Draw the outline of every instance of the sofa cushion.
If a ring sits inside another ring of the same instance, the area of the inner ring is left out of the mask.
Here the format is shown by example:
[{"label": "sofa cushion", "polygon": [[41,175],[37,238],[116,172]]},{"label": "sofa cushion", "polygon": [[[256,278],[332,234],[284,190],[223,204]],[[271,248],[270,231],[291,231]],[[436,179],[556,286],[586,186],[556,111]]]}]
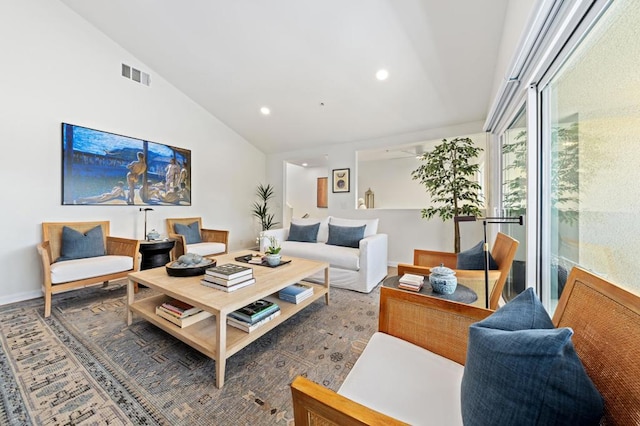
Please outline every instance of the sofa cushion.
[{"label": "sofa cushion", "polygon": [[89,258],[75,259],[51,264],[51,280],[52,284],[57,284],[110,274],[132,270],[133,268],[133,258],[129,256],[106,255]]},{"label": "sofa cushion", "polygon": [[88,258],[105,255],[105,248],[102,227],[99,225],[83,233],[72,228],[64,226],[62,230],[61,255],[56,261],[66,261],[74,259]]},{"label": "sofa cushion", "polygon": [[224,243],[208,242],[201,242],[199,243],[191,244],[187,244],[186,251],[188,253],[192,253],[197,254],[201,256],[205,256],[215,254],[224,253],[226,249],[226,245]]},{"label": "sofa cushion", "polygon": [[330,224],[328,225],[329,229],[329,233],[328,240],[326,244],[347,247],[358,248],[360,240],[363,238],[366,225],[358,226],[338,226]]},{"label": "sofa cushion", "polygon": [[308,225],[312,225],[318,223],[320,224],[318,231],[317,238],[317,242],[327,243],[328,235],[328,223],[330,218],[327,217],[322,219],[314,218],[292,218],[291,221],[292,224],[307,226]]},{"label": "sofa cushion", "polygon": [[308,242],[316,243],[317,241],[318,230],[320,226],[320,222],[310,225],[300,225],[292,223],[290,226],[289,233],[287,240],[289,241]]},{"label": "sofa cushion", "polygon": [[403,340],[377,331],[371,338],[341,386],[338,393],[358,403],[412,425],[462,425],[460,412],[460,385],[463,373],[463,366]]},{"label": "sofa cushion", "polygon": [[[484,250],[483,248],[484,242],[480,241],[476,246],[462,252],[458,253],[456,269],[465,270],[484,270]],[[493,270],[500,269],[490,253],[489,252],[489,269]]]},{"label": "sofa cushion", "polygon": [[289,241],[285,241],[281,243],[281,255],[296,257],[329,263],[331,267],[335,267],[353,271],[357,271],[360,269],[359,258],[360,253],[359,249],[346,247],[329,245],[320,242],[316,243],[308,243]]},{"label": "sofa cushion", "polygon": [[199,226],[199,224],[197,221],[187,225],[176,223],[174,225],[174,229],[176,233],[184,236],[187,244],[202,243]]},{"label": "sofa cushion", "polygon": [[568,328],[555,329],[547,313],[531,288],[529,288],[486,319],[470,326],[467,356],[461,390],[462,416],[466,425],[525,424],[598,424],[603,412],[602,398],[586,373],[571,342],[572,330]]},{"label": "sofa cushion", "polygon": [[379,219],[347,219],[332,217],[329,218],[329,224],[339,226],[349,227],[353,227],[365,225],[364,237],[366,237],[377,234]]}]

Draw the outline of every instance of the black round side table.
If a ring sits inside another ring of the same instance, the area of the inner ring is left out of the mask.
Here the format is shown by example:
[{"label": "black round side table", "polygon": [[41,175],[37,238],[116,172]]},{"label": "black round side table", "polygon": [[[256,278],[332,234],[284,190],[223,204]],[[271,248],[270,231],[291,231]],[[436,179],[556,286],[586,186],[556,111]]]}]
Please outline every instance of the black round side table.
[{"label": "black round side table", "polygon": [[[419,292],[414,292],[429,296],[464,303],[471,304],[477,300],[477,294],[473,290],[466,286],[459,283],[457,284],[455,292],[452,294],[445,294],[434,292],[427,275],[425,279],[423,286]],[[389,276],[382,282],[384,287],[398,288],[400,276]]]},{"label": "black round side table", "polygon": [[163,266],[170,262],[170,252],[173,248],[175,244],[175,240],[171,239],[166,240],[154,241],[140,241],[140,246],[139,250],[141,254],[141,270],[144,270],[153,268]]}]

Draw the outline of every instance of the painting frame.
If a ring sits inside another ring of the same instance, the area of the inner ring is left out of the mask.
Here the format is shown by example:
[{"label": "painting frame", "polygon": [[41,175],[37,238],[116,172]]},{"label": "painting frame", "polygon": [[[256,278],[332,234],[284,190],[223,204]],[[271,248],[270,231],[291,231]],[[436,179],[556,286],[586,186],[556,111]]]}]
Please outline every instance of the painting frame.
[{"label": "painting frame", "polygon": [[62,141],[61,164],[61,205],[73,205],[178,206],[191,206],[191,150],[174,146],[63,122],[61,136]]},{"label": "painting frame", "polygon": [[343,168],[341,169],[332,169],[332,193],[346,193],[350,192],[350,168]]}]

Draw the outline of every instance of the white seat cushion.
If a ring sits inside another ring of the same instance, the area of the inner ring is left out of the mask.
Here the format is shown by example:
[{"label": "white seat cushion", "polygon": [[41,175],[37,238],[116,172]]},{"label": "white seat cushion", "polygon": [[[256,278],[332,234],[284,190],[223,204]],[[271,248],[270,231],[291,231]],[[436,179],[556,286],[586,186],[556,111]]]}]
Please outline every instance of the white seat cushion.
[{"label": "white seat cushion", "polygon": [[369,341],[363,352],[339,389],[338,393],[354,401],[397,419],[413,425],[462,425],[460,395],[463,366],[408,342],[377,331]]},{"label": "white seat cushion", "polygon": [[328,262],[330,266],[354,271],[358,271],[360,267],[359,262],[359,249],[354,248],[330,245],[323,243],[314,243],[290,241],[285,241],[281,243],[281,254],[285,256],[299,257],[301,258],[324,262]]},{"label": "white seat cushion", "polygon": [[57,262],[51,264],[51,280],[52,284],[56,284],[79,280],[109,274],[131,270],[133,267],[133,257],[125,256],[105,255],[107,256],[102,256],[86,258]]},{"label": "white seat cushion", "polygon": [[215,254],[224,253],[226,249],[226,245],[224,243],[206,242],[201,243],[187,244],[187,253],[192,253],[204,256]]}]

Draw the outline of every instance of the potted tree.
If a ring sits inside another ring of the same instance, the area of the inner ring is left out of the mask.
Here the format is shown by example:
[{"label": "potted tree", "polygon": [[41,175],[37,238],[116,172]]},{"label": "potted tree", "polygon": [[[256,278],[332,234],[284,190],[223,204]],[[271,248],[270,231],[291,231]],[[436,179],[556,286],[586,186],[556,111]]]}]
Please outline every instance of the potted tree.
[{"label": "potted tree", "polygon": [[[421,210],[422,218],[430,219],[437,215],[444,221],[459,215],[479,216],[481,212],[482,200],[479,192],[481,188],[480,184],[474,179],[479,171],[479,165],[471,161],[477,158],[482,149],[474,145],[470,138],[456,138],[449,141],[445,139],[430,152],[425,153],[421,158],[422,164],[415,170],[411,172],[412,179],[417,180],[424,185],[431,198],[433,206]],[[454,222],[454,249],[456,253],[460,253],[460,237],[459,224]]]}]

